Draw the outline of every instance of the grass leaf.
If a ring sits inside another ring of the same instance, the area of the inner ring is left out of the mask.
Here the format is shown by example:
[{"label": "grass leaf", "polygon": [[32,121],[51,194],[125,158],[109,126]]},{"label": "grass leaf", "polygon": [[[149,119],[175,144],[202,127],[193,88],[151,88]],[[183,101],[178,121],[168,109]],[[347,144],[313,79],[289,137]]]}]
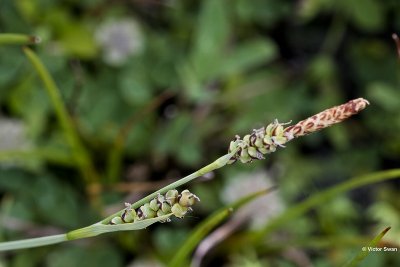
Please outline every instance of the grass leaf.
[{"label": "grass leaf", "polygon": [[377,247],[377,246],[379,242],[383,237],[391,228],[392,227],[387,227],[378,235],[366,246],[364,246],[360,252],[350,261],[346,264],[345,263],[344,267],[354,267],[360,265],[358,264],[367,257],[370,252],[368,248],[371,247]]},{"label": "grass leaf", "polygon": [[196,228],[192,233],[187,239],[184,244],[182,244],[172,260],[170,261],[169,266],[172,267],[186,266],[186,264],[188,257],[192,252],[195,247],[202,241],[204,237],[222,221],[228,217],[234,210],[242,207],[246,204],[260,196],[268,193],[275,188],[269,188],[249,195],[242,198],[230,205],[224,207],[218,210],[212,214],[200,224]]},{"label": "grass leaf", "polygon": [[351,190],[357,188],[367,185],[392,179],[396,179],[400,177],[400,169],[394,169],[372,173],[361,176],[355,177],[349,180],[339,184],[319,193],[313,195],[313,196],[298,204],[293,206],[280,215],[269,222],[264,228],[257,232],[253,233],[252,237],[254,240],[261,241],[264,237],[280,227],[284,225],[285,222],[291,221],[313,208],[323,204],[327,201],[343,193]]}]

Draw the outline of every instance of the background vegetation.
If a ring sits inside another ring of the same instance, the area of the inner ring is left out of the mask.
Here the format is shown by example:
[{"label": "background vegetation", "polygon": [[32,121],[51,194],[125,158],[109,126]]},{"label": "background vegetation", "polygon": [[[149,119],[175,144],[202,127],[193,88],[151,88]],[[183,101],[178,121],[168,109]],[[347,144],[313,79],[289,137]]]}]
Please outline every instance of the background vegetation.
[{"label": "background vegetation", "polygon": [[[13,1],[1,0],[0,5],[0,32],[35,34],[42,38],[42,44],[33,47],[50,71],[61,91],[62,99],[73,119],[72,133],[61,126],[52,100],[19,46],[0,46],[0,202],[1,216],[0,239],[4,241],[63,232],[90,224],[122,208],[124,202],[132,201],[199,168],[226,153],[229,142],[237,134],[243,135],[278,118],[282,121],[297,121],[331,106],[363,96],[372,103],[362,114],[322,132],[294,141],[265,160],[244,165],[238,164],[222,169],[189,186],[201,199],[191,216],[165,224],[154,225],[143,231],[118,233],[54,246],[11,252],[0,256],[0,266],[109,266],[162,266],[168,263],[192,231],[210,214],[243,195],[274,184],[279,189],[235,213],[217,229],[226,229],[237,221],[234,232],[205,255],[202,266],[336,266],[346,262],[386,226],[393,226],[384,239],[386,246],[400,248],[400,180],[375,183],[340,194],[319,203],[310,211],[285,221],[255,241],[253,232],[267,227],[270,220],[299,203],[353,177],[400,166],[400,112],[399,63],[391,34],[400,30],[400,2],[395,0],[305,0],[301,1],[243,0],[167,1],[149,0],[115,1],[107,0]],[[361,266],[400,266],[400,253],[371,254]],[[70,146],[70,134],[79,136],[79,146]]]}]

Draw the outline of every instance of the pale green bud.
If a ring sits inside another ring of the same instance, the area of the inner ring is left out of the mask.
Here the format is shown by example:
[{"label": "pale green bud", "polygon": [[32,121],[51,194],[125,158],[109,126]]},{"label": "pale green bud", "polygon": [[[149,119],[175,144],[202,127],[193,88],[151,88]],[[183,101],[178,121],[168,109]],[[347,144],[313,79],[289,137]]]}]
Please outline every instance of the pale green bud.
[{"label": "pale green bud", "polygon": [[262,154],[255,148],[253,147],[249,147],[248,149],[248,153],[251,158],[259,159],[263,159],[264,158]]},{"label": "pale green bud", "polygon": [[254,143],[256,147],[261,148],[264,146],[262,137],[257,137],[255,143]]},{"label": "pale green bud", "polygon": [[171,207],[167,202],[163,202],[161,206],[161,207],[160,211],[161,210],[165,213],[169,213],[171,211]]},{"label": "pale green bud", "polygon": [[148,203],[147,203],[140,207],[140,208],[143,213],[143,216],[145,219],[152,218],[156,217],[157,212],[150,208],[150,204]]},{"label": "pale green bud", "polygon": [[244,142],[249,143],[250,141],[250,135],[248,134],[244,136],[243,140]]},{"label": "pale green bud", "polygon": [[182,190],[181,196],[179,200],[179,204],[184,207],[189,207],[195,204],[196,202],[201,200],[195,195],[188,190],[184,190],[183,192]]},{"label": "pale green bud", "polygon": [[231,141],[229,147],[229,151],[232,151],[236,149],[237,145],[238,144],[234,141]]},{"label": "pale green bud", "polygon": [[168,213],[163,212],[161,209],[157,211],[157,217],[162,216],[168,214]]},{"label": "pale green bud", "polygon": [[112,217],[111,224],[123,224],[124,222],[121,217],[114,217],[113,219]]},{"label": "pale green bud", "polygon": [[157,211],[159,210],[160,206],[160,201],[159,203],[158,198],[156,198],[150,201],[150,205],[149,205],[152,210]]},{"label": "pale green bud", "polygon": [[242,163],[246,163],[251,161],[251,159],[248,153],[247,149],[242,149],[242,150],[240,154],[240,159]]},{"label": "pale green bud", "polygon": [[284,130],[284,126],[283,128],[282,124],[278,124],[275,130],[275,136],[283,136]]},{"label": "pale green bud", "polygon": [[275,125],[276,124],[272,123],[270,124],[266,127],[265,134],[269,136],[272,136],[272,133],[275,127]]},{"label": "pale green bud", "polygon": [[175,190],[170,190],[166,193],[165,197],[167,202],[172,206],[174,205],[179,194],[179,192],[178,191],[174,189]]},{"label": "pale green bud", "polygon": [[124,221],[128,223],[130,223],[134,221],[137,215],[136,216],[136,211],[134,209],[128,208],[124,211],[124,212],[121,217],[122,217],[123,221]]},{"label": "pale green bud", "polygon": [[171,211],[175,216],[179,218],[183,218],[186,213],[187,213],[188,209],[187,207],[184,207],[180,205],[177,203],[172,206]]},{"label": "pale green bud", "polygon": [[275,136],[277,137],[273,137],[273,140],[275,144],[279,146],[284,147],[283,144],[285,144],[287,142],[287,138],[282,136]]},{"label": "pale green bud", "polygon": [[266,135],[263,140],[265,144],[270,145],[274,144],[273,143],[273,141],[271,137],[272,136]]}]

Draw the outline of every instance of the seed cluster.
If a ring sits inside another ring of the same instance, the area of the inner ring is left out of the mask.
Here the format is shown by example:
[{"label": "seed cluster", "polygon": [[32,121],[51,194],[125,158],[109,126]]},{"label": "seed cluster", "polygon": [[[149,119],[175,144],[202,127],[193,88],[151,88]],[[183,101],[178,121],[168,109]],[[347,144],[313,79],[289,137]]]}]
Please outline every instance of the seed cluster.
[{"label": "seed cluster", "polygon": [[113,225],[117,224],[130,223],[147,219],[154,218],[172,213],[175,217],[183,218],[187,212],[191,211],[191,207],[200,200],[199,198],[188,190],[183,190],[180,195],[177,190],[170,190],[164,195],[160,194],[152,200],[136,209],[133,209],[131,204],[125,203],[126,207],[120,216],[112,218],[109,224]]},{"label": "seed cluster", "polygon": [[229,164],[236,162],[239,158],[242,163],[246,163],[250,162],[254,159],[264,159],[264,155],[271,153],[276,151],[277,147],[284,147],[284,144],[289,140],[284,131],[284,123],[280,123],[276,120],[272,123],[267,126],[259,129],[254,129],[252,134],[245,135],[243,139],[240,139],[240,136],[237,135],[235,141],[231,141],[228,153],[230,153],[238,148],[238,150],[230,160],[228,163]]},{"label": "seed cluster", "polygon": [[237,151],[231,158],[228,164],[231,164],[239,160],[243,163],[248,163],[255,159],[264,159],[264,155],[276,151],[277,147],[284,147],[284,144],[293,139],[302,136],[321,130],[344,120],[366,108],[369,103],[368,101],[362,98],[358,98],[341,105],[323,111],[313,116],[301,121],[294,125],[285,128],[284,126],[288,123],[280,123],[276,120],[267,126],[259,129],[254,129],[252,134],[245,135],[242,140],[238,135],[235,140],[231,142],[228,152]]}]

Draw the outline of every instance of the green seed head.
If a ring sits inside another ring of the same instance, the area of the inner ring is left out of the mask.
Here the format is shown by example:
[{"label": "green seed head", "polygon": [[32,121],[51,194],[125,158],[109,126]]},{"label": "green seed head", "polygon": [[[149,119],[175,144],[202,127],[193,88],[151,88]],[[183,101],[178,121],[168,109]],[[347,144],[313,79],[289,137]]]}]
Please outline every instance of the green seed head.
[{"label": "green seed head", "polygon": [[[182,218],[187,212],[192,210],[190,207],[200,200],[197,196],[193,194],[188,190],[183,190],[181,194],[176,190],[170,190],[164,195],[160,195],[160,194],[149,202],[143,205],[136,209],[132,208],[132,204],[125,203],[126,208],[123,211],[120,216],[117,216],[112,219],[109,224],[117,224],[130,223],[157,217],[165,215],[172,214],[171,213],[177,217]],[[171,220],[167,219],[161,222],[169,221]]]}]

